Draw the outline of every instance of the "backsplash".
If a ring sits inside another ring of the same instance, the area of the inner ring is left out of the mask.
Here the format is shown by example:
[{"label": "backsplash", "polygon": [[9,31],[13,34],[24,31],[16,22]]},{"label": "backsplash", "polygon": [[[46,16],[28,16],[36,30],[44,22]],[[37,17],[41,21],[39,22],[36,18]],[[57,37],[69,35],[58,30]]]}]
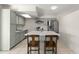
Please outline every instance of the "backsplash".
[{"label": "backsplash", "polygon": [[39,20],[45,21],[43,23],[39,24],[36,23],[36,20],[32,19],[26,19],[25,24],[26,25],[22,28],[25,30],[28,29],[29,31],[33,31],[37,30],[37,27],[43,28],[43,30],[47,30],[47,20],[49,19],[42,18]]}]

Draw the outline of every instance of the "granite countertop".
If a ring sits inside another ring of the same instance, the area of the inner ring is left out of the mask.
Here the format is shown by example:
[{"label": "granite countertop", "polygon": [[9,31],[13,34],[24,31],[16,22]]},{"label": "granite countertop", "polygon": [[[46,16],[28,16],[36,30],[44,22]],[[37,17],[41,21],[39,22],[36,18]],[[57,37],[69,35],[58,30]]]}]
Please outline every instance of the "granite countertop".
[{"label": "granite countertop", "polygon": [[18,30],[15,32],[25,32],[29,30],[27,30]]},{"label": "granite countertop", "polygon": [[16,32],[25,32],[23,30],[19,31],[18,29]]}]

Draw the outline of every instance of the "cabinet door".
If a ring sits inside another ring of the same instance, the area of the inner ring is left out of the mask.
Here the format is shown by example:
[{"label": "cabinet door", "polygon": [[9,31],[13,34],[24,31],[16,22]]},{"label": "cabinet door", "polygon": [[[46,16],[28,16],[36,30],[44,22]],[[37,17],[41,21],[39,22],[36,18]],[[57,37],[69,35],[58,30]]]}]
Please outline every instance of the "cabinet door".
[{"label": "cabinet door", "polygon": [[18,20],[19,22],[17,23],[24,25],[24,19],[21,17],[20,16]]},{"label": "cabinet door", "polygon": [[13,47],[15,45],[16,35],[16,25],[10,25],[10,47]]},{"label": "cabinet door", "polygon": [[15,44],[16,42],[16,45],[19,41],[20,37],[19,35],[20,35],[17,31],[16,36]]},{"label": "cabinet door", "polygon": [[10,17],[11,21],[10,19],[11,24],[16,24],[16,13],[14,11],[10,11]]},{"label": "cabinet door", "polygon": [[19,21],[18,20],[18,16],[16,16],[16,24],[20,24],[18,23]]}]

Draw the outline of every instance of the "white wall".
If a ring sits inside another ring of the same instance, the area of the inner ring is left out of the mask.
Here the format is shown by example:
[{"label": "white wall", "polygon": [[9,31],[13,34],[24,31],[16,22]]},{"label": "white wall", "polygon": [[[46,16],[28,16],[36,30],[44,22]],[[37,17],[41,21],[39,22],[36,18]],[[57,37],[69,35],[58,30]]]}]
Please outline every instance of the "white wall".
[{"label": "white wall", "polygon": [[61,39],[59,40],[63,41],[64,44],[68,47],[75,53],[79,53],[79,10],[77,11],[76,11],[67,15],[64,16],[60,16],[59,19],[59,28],[61,36],[60,37]]}]

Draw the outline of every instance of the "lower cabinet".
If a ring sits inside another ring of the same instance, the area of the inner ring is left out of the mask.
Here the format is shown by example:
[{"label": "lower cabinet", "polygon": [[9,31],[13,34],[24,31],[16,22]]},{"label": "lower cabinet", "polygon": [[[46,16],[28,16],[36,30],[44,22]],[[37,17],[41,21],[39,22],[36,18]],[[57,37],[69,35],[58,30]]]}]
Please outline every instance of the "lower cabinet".
[{"label": "lower cabinet", "polygon": [[16,35],[16,26],[15,25],[11,25],[10,28],[10,48],[14,46],[15,44],[15,43],[16,37],[15,39]]},{"label": "lower cabinet", "polygon": [[16,34],[16,38],[15,43],[17,44],[19,42],[20,36],[18,32]]},{"label": "lower cabinet", "polygon": [[[11,49],[13,47],[25,38],[24,33],[24,31],[20,31],[22,32],[18,32],[14,33],[15,32],[11,33],[11,34],[10,47]],[[15,30],[13,28],[10,30]]]},{"label": "lower cabinet", "polygon": [[21,32],[16,32],[16,38],[15,42],[16,44],[23,40],[25,36],[24,37],[24,32],[23,31]]}]

